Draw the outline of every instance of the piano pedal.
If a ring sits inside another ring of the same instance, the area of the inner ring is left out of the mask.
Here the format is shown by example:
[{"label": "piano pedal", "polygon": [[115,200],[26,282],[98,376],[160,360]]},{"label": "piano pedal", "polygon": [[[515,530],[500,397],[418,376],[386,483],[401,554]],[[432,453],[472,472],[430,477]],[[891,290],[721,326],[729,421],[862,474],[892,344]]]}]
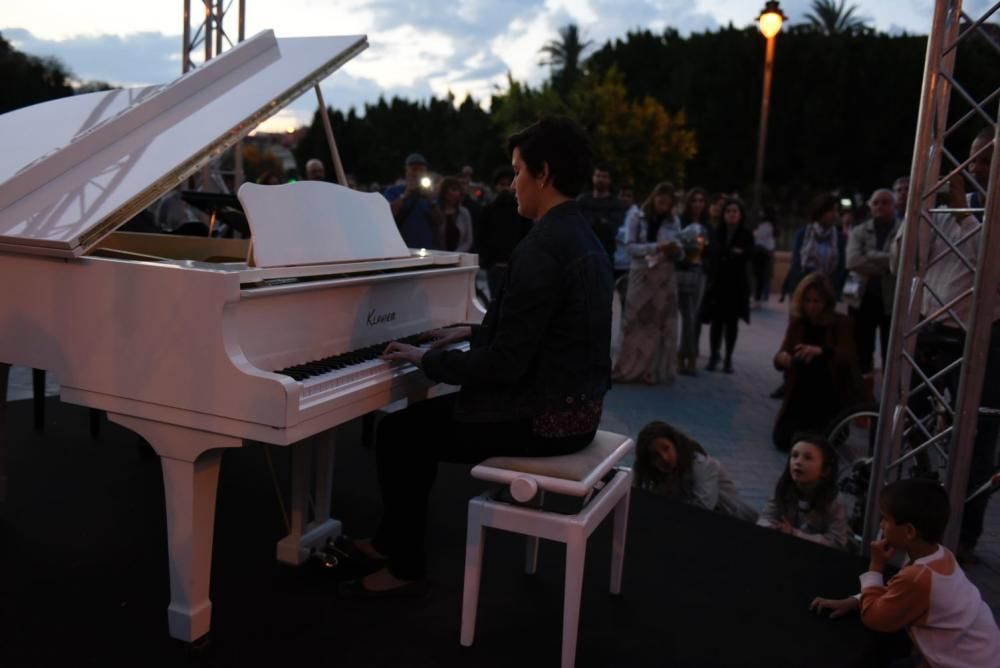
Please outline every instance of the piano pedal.
[{"label": "piano pedal", "polygon": [[328,574],[323,577],[332,577],[335,581],[352,580],[364,577],[378,570],[384,566],[384,561],[380,559],[373,559],[360,552],[346,536],[341,535],[335,538],[329,538],[322,548],[314,549],[313,556],[314,561],[319,564],[320,570]]},{"label": "piano pedal", "polygon": [[335,568],[340,564],[342,557],[342,553],[336,548],[334,539],[327,540],[323,547],[315,549],[312,554],[313,558],[318,561],[321,566],[325,568]]}]

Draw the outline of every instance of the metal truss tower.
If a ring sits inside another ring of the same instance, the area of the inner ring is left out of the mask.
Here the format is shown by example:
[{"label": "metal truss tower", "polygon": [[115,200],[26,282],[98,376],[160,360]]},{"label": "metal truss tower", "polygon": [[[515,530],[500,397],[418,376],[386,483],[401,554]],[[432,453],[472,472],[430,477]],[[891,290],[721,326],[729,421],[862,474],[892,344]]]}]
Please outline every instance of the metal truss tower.
[{"label": "metal truss tower", "polygon": [[[202,10],[202,17],[192,36],[191,11],[191,0],[183,0],[183,14],[182,75],[197,66],[193,57],[200,49],[203,55],[200,62],[205,62],[218,55],[226,48],[230,48],[245,39],[245,18],[246,0],[238,0],[237,12],[237,31],[235,43],[224,27],[224,18],[232,10],[233,0],[201,0]],[[242,183],[244,174],[243,167],[242,140],[233,147],[234,167],[233,182],[235,190]],[[214,181],[219,175],[217,167],[210,171],[209,181]]]},{"label": "metal truss tower", "polygon": [[[191,14],[191,0],[183,0],[183,21],[182,74],[196,66],[191,56],[200,49],[204,51],[202,63],[223,52],[224,42],[230,49],[234,44],[245,40],[245,18],[246,0],[238,0],[237,27],[236,43],[231,39],[230,34],[225,31],[223,18],[231,11],[234,0],[201,0],[204,16],[192,35]],[[345,172],[337,149],[325,103],[318,82],[314,88],[320,109],[324,112],[320,114],[331,157],[337,182],[343,185],[347,184]],[[242,140],[234,146],[234,169],[233,190],[238,189],[244,178],[242,147]],[[217,168],[209,176],[208,181],[222,180]]]},{"label": "metal truss tower", "polygon": [[[977,181],[970,172],[970,165],[998,145],[998,101],[1000,97],[1000,32],[994,18],[1000,2],[975,18],[962,11],[962,0],[936,0],[928,43],[898,271],[892,323],[864,525],[865,546],[876,536],[879,519],[879,493],[886,482],[916,474],[916,463],[930,459],[940,463],[952,510],[944,543],[954,550],[967,498],[988,489],[967,489],[979,417],[1000,417],[997,406],[981,407],[981,393],[1000,281],[1000,177],[1000,159],[993,158],[988,179]],[[917,352],[917,337],[945,327],[965,341],[962,357],[940,367]],[[966,81],[957,80],[955,64],[960,45],[984,38],[990,57],[997,57],[996,66],[964,74]],[[942,271],[945,262],[966,274],[955,282],[967,286],[957,294],[944,294],[934,276]],[[950,183],[960,183],[959,174],[970,196],[960,209],[953,203],[939,207],[938,196]],[[980,141],[975,155],[968,155],[970,140],[985,127],[993,141]],[[988,378],[988,383],[1000,383],[1000,378]]]}]

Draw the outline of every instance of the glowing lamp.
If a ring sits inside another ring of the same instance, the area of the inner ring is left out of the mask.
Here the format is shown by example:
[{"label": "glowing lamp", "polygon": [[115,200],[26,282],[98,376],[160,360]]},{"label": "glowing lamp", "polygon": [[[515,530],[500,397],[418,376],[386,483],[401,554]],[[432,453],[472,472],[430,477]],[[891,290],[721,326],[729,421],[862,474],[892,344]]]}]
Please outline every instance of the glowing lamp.
[{"label": "glowing lamp", "polygon": [[772,0],[765,3],[765,6],[758,18],[758,23],[760,31],[766,39],[771,39],[779,32],[785,18],[779,6],[779,2]]}]

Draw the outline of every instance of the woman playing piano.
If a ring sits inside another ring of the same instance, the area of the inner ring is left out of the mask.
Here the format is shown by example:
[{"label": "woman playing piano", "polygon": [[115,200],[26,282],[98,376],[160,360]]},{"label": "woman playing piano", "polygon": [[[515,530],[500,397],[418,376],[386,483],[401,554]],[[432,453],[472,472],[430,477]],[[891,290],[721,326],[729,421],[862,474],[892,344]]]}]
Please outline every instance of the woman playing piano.
[{"label": "woman playing piano", "polygon": [[[439,461],[474,464],[493,456],[551,456],[578,451],[590,443],[600,423],[603,397],[610,385],[610,351],[612,271],[607,254],[573,199],[590,175],[592,154],[588,137],[576,123],[567,118],[547,117],[509,138],[519,213],[537,222],[513,252],[507,276],[480,325],[446,328],[430,350],[398,343],[389,344],[382,358],[418,364],[433,381],[461,385],[460,392],[417,403],[382,420],[377,433],[376,457],[384,514],[374,539],[354,544],[375,565],[382,562],[385,566],[346,587],[348,594],[367,596],[406,595],[422,591],[427,503]],[[468,351],[446,350],[443,345],[467,338],[471,341]],[[423,444],[416,444],[412,434],[430,434]]]}]

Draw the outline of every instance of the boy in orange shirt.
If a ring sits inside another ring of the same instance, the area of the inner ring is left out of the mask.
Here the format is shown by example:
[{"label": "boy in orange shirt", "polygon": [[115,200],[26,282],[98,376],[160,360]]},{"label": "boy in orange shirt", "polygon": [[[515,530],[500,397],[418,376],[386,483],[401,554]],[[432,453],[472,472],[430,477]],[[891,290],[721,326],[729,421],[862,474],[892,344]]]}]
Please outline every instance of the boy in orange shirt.
[{"label": "boy in orange shirt", "polygon": [[[953,554],[940,543],[950,513],[948,495],[940,485],[929,480],[909,479],[893,483],[883,488],[880,499],[882,539],[872,542],[869,571],[860,576],[862,592],[857,596],[836,600],[815,598],[809,608],[818,612],[829,609],[833,619],[860,608],[862,622],[872,630],[892,632],[906,627],[925,664],[934,668],[1000,668],[1000,632],[990,610],[957,563]],[[884,584],[882,570],[898,550],[903,550],[908,557],[901,571]]]}]

